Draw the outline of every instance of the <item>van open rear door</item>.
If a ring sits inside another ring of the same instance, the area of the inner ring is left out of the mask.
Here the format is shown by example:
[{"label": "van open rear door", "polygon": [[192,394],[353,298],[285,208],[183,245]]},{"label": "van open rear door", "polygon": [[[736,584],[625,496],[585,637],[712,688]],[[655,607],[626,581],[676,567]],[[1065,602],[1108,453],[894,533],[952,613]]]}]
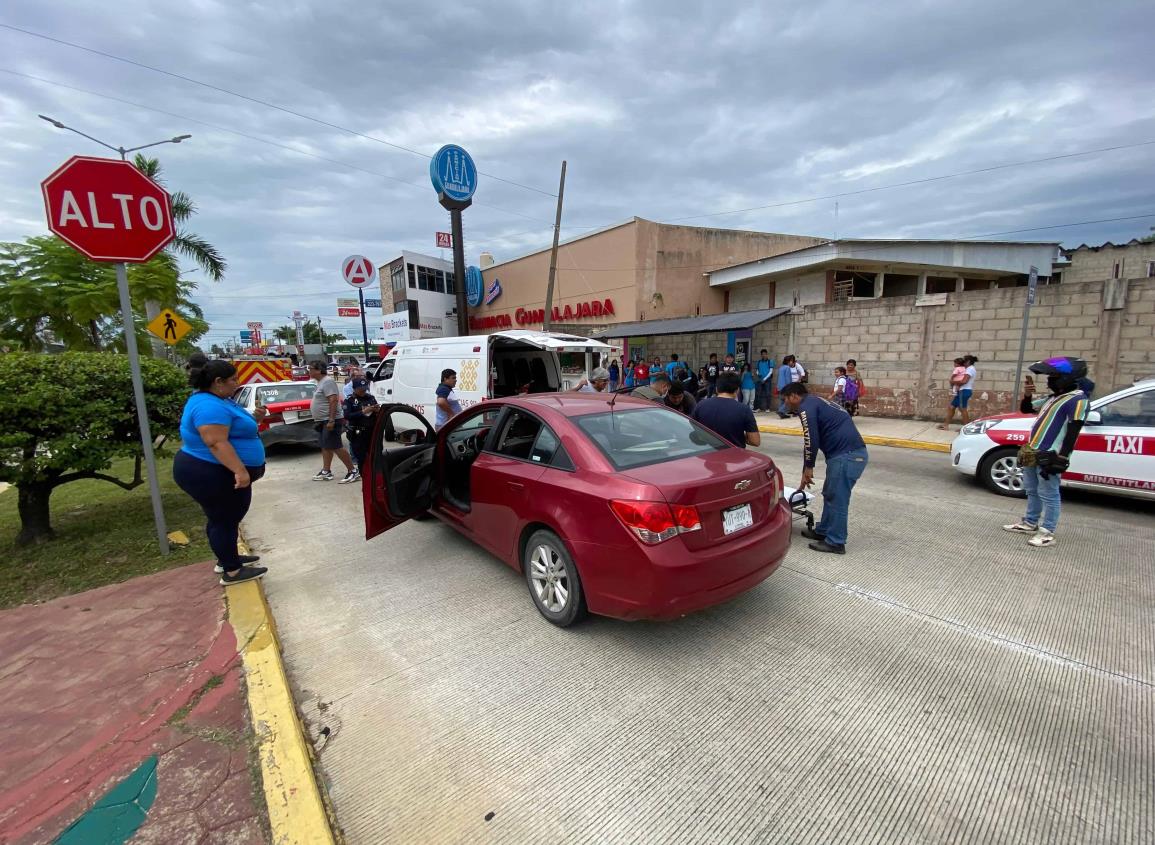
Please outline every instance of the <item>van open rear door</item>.
[{"label": "van open rear door", "polygon": [[489,336],[491,347],[491,361],[493,345],[501,340],[530,346],[557,354],[570,353],[584,354],[584,373],[572,379],[572,385],[562,374],[561,390],[571,389],[583,375],[588,378],[593,365],[592,358],[594,353],[601,353],[604,357],[616,352],[617,348],[603,342],[581,336],[550,332],[526,330],[511,330],[503,332],[497,332]]}]

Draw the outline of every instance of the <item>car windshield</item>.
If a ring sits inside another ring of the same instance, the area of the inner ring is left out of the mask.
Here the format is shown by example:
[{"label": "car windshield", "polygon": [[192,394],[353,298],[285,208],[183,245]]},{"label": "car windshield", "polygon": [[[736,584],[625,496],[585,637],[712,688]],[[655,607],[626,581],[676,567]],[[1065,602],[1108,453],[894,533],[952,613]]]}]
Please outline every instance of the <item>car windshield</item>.
[{"label": "car windshield", "polygon": [[284,385],[272,385],[258,389],[258,400],[262,405],[270,403],[306,400],[311,400],[315,391],[315,386],[310,383],[295,383]]},{"label": "car windshield", "polygon": [[728,448],[730,444],[678,412],[659,408],[616,411],[575,417],[576,424],[599,448],[616,468],[620,470],[674,460]]}]

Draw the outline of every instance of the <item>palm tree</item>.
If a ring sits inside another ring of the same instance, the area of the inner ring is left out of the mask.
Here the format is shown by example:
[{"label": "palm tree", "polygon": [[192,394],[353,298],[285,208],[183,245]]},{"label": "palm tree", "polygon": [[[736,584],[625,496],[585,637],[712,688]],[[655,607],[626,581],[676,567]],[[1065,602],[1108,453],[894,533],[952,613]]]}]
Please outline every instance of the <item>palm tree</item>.
[{"label": "palm tree", "polygon": [[[228,264],[217,248],[200,236],[183,228],[183,224],[189,221],[197,212],[197,208],[189,196],[184,191],[178,191],[171,194],[171,202],[174,221],[177,227],[176,236],[168,248],[194,261],[213,282],[222,281]],[[139,153],[135,156],[134,165],[145,175],[163,185],[161,166],[158,159],[146,157]]]},{"label": "palm tree", "polygon": [[[185,229],[183,225],[190,220],[197,210],[191,198],[183,190],[170,194],[173,217],[176,228],[176,235],[166,250],[193,260],[210,280],[217,282],[221,281],[227,268],[227,262],[217,248],[200,236]],[[162,170],[159,160],[137,153],[134,159],[134,166],[146,176],[163,185]],[[146,317],[151,321],[159,314],[160,304],[154,301],[145,301]],[[152,338],[153,355],[160,358],[165,358],[164,343]]]}]

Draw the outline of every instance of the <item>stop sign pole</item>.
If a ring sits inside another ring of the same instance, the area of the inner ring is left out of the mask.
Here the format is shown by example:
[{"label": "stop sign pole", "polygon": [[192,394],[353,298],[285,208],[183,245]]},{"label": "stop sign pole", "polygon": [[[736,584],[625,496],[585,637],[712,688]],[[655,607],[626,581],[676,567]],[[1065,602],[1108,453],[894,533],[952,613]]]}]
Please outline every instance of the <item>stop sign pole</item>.
[{"label": "stop sign pole", "polygon": [[[126,262],[141,263],[148,261],[176,236],[168,193],[125,160],[128,149],[109,147],[121,154],[121,160],[74,156],[41,183],[50,231],[92,260],[114,263],[126,346],[158,543],[162,556],[170,551],[141,371],[135,324],[127,278]],[[53,124],[66,129],[71,128],[49,119]]]}]

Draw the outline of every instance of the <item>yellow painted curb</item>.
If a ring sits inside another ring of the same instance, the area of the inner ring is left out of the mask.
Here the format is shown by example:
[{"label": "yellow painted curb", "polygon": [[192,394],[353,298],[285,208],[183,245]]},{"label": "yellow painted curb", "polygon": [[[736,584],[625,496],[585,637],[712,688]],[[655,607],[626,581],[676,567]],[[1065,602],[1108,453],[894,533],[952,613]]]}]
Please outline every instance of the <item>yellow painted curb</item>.
[{"label": "yellow painted curb", "polygon": [[[249,708],[257,740],[262,779],[274,845],[331,845],[335,842],[324,802],[313,772],[311,752],[298,717],[283,665],[272,617],[259,581],[250,581],[226,588],[229,620],[235,631],[244,666]],[[242,540],[239,546],[249,553]]]},{"label": "yellow painted curb", "polygon": [[[864,442],[871,445],[877,445],[949,453],[950,445],[941,443],[868,435],[863,435]],[[802,436],[801,428],[791,428],[768,425],[759,425],[759,431],[765,433],[796,436]]]}]

